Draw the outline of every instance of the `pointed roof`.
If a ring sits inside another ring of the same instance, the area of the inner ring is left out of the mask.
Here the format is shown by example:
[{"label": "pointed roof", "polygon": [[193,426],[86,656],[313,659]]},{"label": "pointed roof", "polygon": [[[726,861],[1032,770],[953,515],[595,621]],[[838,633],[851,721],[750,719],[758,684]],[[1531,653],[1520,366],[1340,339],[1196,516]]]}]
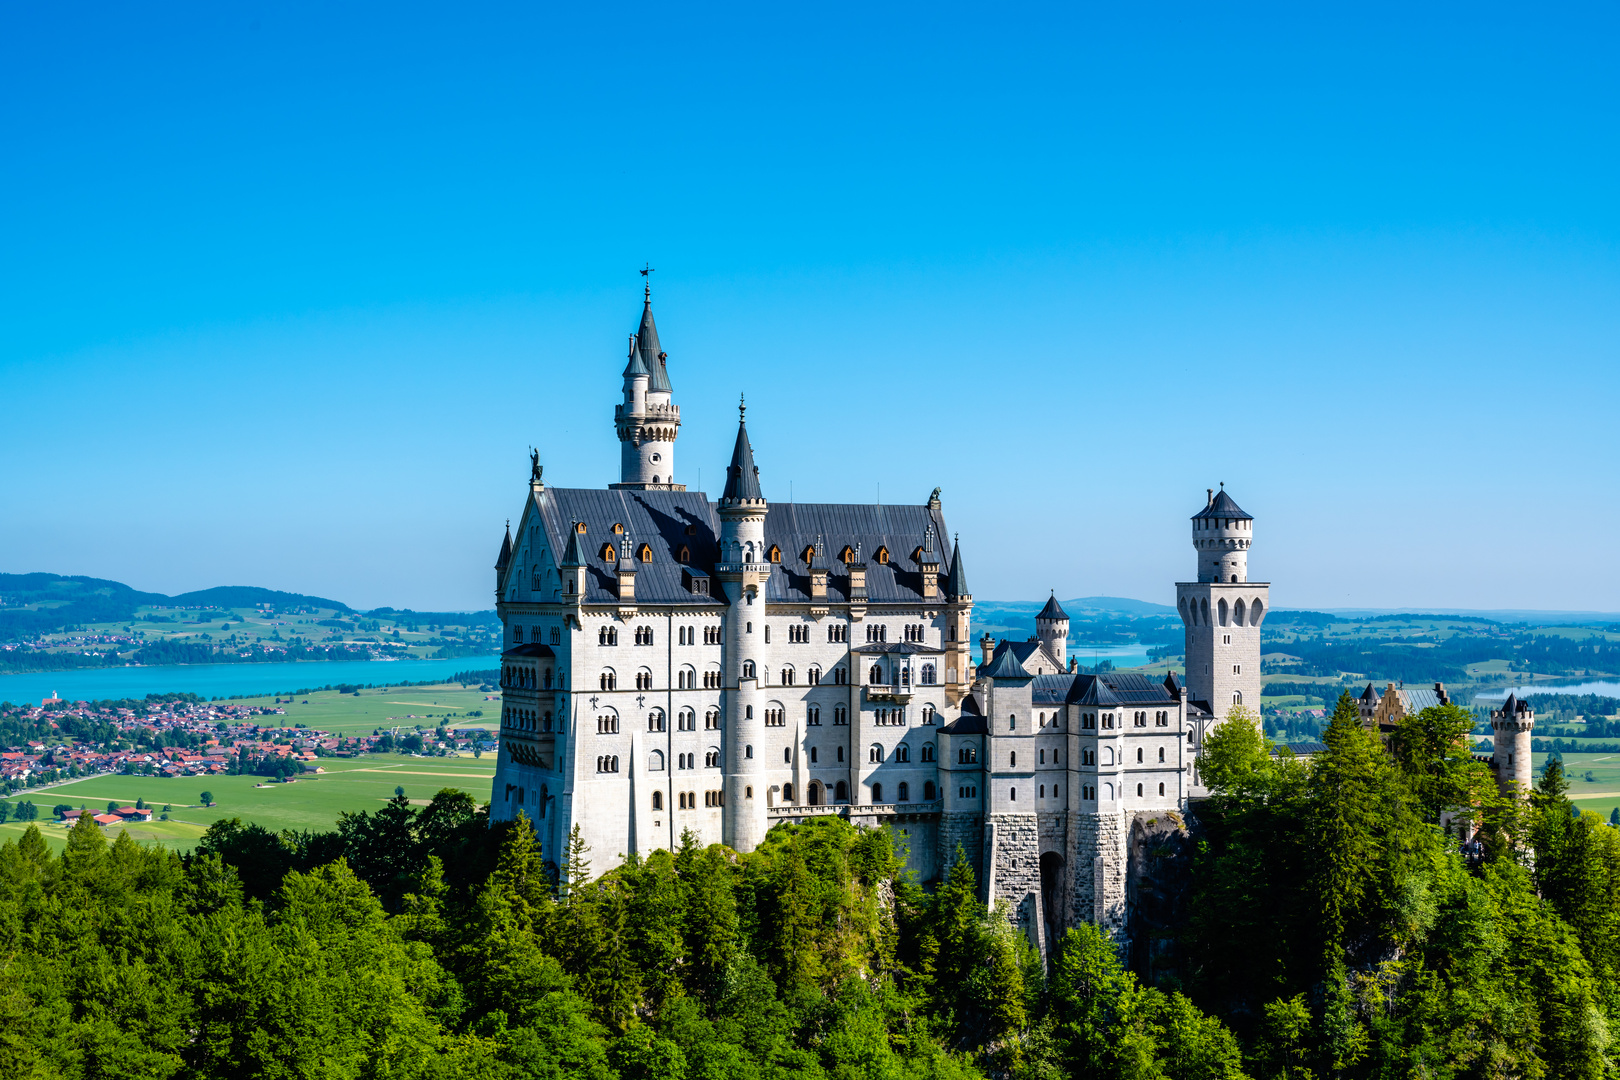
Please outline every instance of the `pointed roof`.
[{"label": "pointed roof", "polygon": [[560,565],[564,567],[571,567],[584,565],[578,542],[579,529],[577,522],[571,522],[568,531],[568,539]]},{"label": "pointed roof", "polygon": [[978,670],[978,675],[998,679],[1029,679],[1033,678],[1024,668],[1015,655],[1013,649],[1005,647],[1005,642],[989,665]]},{"label": "pointed roof", "polygon": [[672,387],[667,374],[666,355],[661,348],[650,305],[650,293],[644,301],[644,308],[639,328],[635,338],[636,349],[642,363],[651,375],[648,388],[650,392],[672,392]]},{"label": "pointed roof", "polygon": [[1214,493],[1205,508],[1193,516],[1193,520],[1213,518],[1252,520],[1252,516],[1240,508],[1222,486],[1218,492]]},{"label": "pointed roof", "polygon": [[1121,704],[1120,700],[1105,683],[1100,677],[1094,677],[1075,703],[1082,706],[1109,707],[1115,707]]},{"label": "pointed roof", "polygon": [[764,500],[758,477],[758,469],[755,465],[744,419],[740,417],[737,437],[731,462],[727,469],[727,480],[722,496],[723,500]]},{"label": "pointed roof", "polygon": [[1167,675],[1162,685],[1173,697],[1180,698],[1182,690],[1180,682],[1172,670]]},{"label": "pointed roof", "polygon": [[1366,688],[1360,696],[1359,700],[1363,702],[1375,703],[1380,699],[1381,695],[1369,681]]},{"label": "pointed roof", "polygon": [[650,376],[650,371],[645,362],[634,336],[632,336],[629,345],[629,353],[626,367],[623,373],[623,377],[644,376]]},{"label": "pointed roof", "polygon": [[498,570],[504,569],[510,562],[512,555],[512,540],[509,523],[508,524],[495,567]]},{"label": "pointed roof", "polygon": [[1053,591],[1046,604],[1037,616],[1037,621],[1044,620],[1058,620],[1067,621],[1068,617],[1059,604],[1055,601],[1055,591]]},{"label": "pointed roof", "polygon": [[954,598],[969,595],[960,547],[959,536],[957,536],[954,543],[950,569],[947,575],[944,591],[947,597]]},{"label": "pointed roof", "polygon": [[1504,702],[1502,711],[1504,715],[1509,715],[1515,713],[1520,710],[1521,704],[1515,695],[1510,693]]}]

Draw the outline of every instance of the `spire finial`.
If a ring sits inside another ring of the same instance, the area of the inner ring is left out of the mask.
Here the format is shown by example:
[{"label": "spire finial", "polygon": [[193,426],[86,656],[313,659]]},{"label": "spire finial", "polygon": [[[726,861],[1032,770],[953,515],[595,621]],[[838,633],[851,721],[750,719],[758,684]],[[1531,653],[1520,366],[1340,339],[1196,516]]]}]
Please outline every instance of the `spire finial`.
[{"label": "spire finial", "polygon": [[650,267],[650,263],[644,263],[644,268],[639,272],[644,278],[644,302],[650,303],[650,273],[656,272],[656,268]]},{"label": "spire finial", "polygon": [[745,415],[746,409],[745,398],[745,394],[740,394],[739,399],[739,419],[740,423],[745,423]]},{"label": "spire finial", "polygon": [[1223,491],[1224,489],[1224,481],[1220,481],[1220,486]]}]

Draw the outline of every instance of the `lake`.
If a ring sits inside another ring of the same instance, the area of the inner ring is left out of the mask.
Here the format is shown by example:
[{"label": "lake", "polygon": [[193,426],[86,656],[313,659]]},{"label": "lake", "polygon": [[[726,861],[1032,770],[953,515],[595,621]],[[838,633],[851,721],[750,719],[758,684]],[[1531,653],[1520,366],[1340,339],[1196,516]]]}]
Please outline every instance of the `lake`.
[{"label": "lake", "polygon": [[189,692],[208,698],[271,694],[340,683],[383,685],[446,679],[457,672],[499,669],[498,655],[444,659],[260,663],[108,668],[69,672],[0,675],[0,701],[37,703],[54,693],[68,701],[143,698],[150,693]]},{"label": "lake", "polygon": [[1074,657],[1077,664],[1088,667],[1095,667],[1100,660],[1111,660],[1116,669],[1143,666],[1148,663],[1147,646],[1142,644],[1091,646],[1076,644],[1070,644],[1067,650],[1068,655]]},{"label": "lake", "polygon": [[1523,697],[1544,694],[1597,695],[1611,697],[1620,697],[1620,682],[1609,681],[1590,681],[1560,685],[1544,683],[1493,690],[1475,695],[1476,702],[1501,702],[1510,693]]}]

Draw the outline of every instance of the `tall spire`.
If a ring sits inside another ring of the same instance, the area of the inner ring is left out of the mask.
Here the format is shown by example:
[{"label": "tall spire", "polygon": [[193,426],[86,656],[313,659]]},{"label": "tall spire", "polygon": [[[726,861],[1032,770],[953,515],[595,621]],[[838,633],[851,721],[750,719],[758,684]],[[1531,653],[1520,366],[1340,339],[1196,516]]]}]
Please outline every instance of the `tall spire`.
[{"label": "tall spire", "polygon": [[644,307],[639,328],[634,341],[635,347],[650,375],[649,392],[672,393],[672,386],[668,377],[666,362],[667,357],[661,348],[650,304],[650,285],[644,299]]},{"label": "tall spire", "polygon": [[505,534],[495,566],[496,570],[502,570],[510,563],[513,550],[512,539],[509,520],[508,520]]},{"label": "tall spire", "polygon": [[958,535],[955,539],[950,569],[948,573],[945,585],[945,593],[948,598],[955,599],[969,594],[965,576],[965,571]]},{"label": "tall spire", "polygon": [[722,496],[724,500],[764,500],[746,429],[745,417],[746,403],[740,397],[739,412],[739,428],[731,462],[727,470],[727,480]]}]

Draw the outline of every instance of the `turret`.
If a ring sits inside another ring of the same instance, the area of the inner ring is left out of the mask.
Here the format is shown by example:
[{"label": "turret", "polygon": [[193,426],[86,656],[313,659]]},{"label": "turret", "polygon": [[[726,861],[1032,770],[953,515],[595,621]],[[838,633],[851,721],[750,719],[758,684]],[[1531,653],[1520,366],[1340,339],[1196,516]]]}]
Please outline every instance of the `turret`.
[{"label": "turret", "polygon": [[495,566],[496,576],[495,592],[497,601],[499,599],[506,571],[512,557],[512,539],[510,529],[510,524],[508,520],[505,534]]},{"label": "turret", "polygon": [[1491,712],[1493,735],[1493,762],[1499,787],[1505,796],[1526,798],[1533,785],[1532,750],[1532,734],[1534,723],[1534,713],[1529,703],[1510,694],[1504,702],[1502,708]]},{"label": "turret", "polygon": [[1036,618],[1037,637],[1058,662],[1060,670],[1066,663],[1066,642],[1069,630],[1069,621],[1068,617],[1056,600],[1054,591],[1048,601]]},{"label": "turret", "polygon": [[1208,489],[1208,502],[1205,508],[1192,518],[1193,543],[1198,552],[1198,582],[1216,582],[1239,583],[1247,581],[1247,551],[1252,540],[1252,516],[1242,510],[1226,492],[1223,483],[1220,490]]},{"label": "turret", "polygon": [[763,753],[763,696],[760,690],[763,680],[766,589],[773,568],[765,554],[764,527],[768,506],[761,487],[745,425],[745,405],[740,404],[738,433],[722,496],[716,508],[721,519],[721,560],[715,568],[731,608],[726,621],[727,730],[725,736],[727,769],[724,843],[740,852],[750,851],[762,841],[767,827]]},{"label": "turret", "polygon": [[947,699],[954,705],[970,684],[971,652],[971,619],[972,597],[968,589],[959,536],[954,541],[950,565],[941,588],[947,602],[946,648],[948,656],[946,667]]},{"label": "turret", "polygon": [[621,482],[610,486],[617,488],[685,490],[674,481],[674,446],[680,424],[679,408],[671,403],[672,389],[667,368],[667,356],[661,348],[650,308],[650,286],[645,290],[643,311],[638,331],[630,337],[627,363],[624,372],[624,401],[615,410],[615,427],[621,443]]}]

